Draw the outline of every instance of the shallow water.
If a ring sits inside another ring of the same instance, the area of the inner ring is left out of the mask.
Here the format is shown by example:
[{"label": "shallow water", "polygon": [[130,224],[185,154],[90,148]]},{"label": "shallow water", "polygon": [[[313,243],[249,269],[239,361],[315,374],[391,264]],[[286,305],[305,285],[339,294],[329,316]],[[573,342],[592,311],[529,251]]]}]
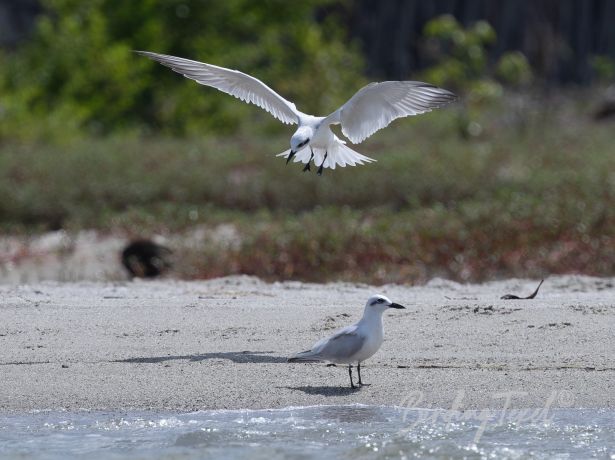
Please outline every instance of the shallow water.
[{"label": "shallow water", "polygon": [[0,415],[0,457],[9,459],[112,458],[185,459],[209,457],[229,459],[258,458],[346,458],[350,459],[393,458],[606,458],[615,459],[615,410],[565,410],[509,412],[456,412],[369,406],[318,406],[272,410],[207,411],[188,413],[152,412],[42,412]]}]

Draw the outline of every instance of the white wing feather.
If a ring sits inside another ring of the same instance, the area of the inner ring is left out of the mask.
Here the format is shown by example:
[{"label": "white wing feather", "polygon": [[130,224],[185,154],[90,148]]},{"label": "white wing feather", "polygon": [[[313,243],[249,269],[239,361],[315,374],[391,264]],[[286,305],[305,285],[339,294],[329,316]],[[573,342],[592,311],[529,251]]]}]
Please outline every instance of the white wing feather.
[{"label": "white wing feather", "polygon": [[178,57],[144,51],[136,51],[136,53],[145,56],[166,66],[188,78],[193,80],[203,85],[209,86],[231,95],[243,101],[254,104],[270,113],[276,118],[286,124],[297,124],[300,112],[296,109],[295,105],[285,99],[259,80],[242,72]]},{"label": "white wing feather", "polygon": [[327,117],[323,122],[334,123],[341,123],[342,133],[355,144],[361,142],[379,130],[384,128],[397,118],[420,114],[430,111],[435,108],[441,107],[455,100],[456,96],[450,92],[427,83],[412,81],[389,81],[378,83],[372,83],[364,87],[356,93],[339,109]]}]

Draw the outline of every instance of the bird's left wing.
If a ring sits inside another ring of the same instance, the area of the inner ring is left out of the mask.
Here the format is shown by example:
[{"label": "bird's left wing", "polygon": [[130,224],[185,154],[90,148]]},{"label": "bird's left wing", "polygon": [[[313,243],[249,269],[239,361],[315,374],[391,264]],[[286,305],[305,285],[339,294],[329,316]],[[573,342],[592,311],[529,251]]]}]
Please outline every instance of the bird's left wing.
[{"label": "bird's left wing", "polygon": [[361,142],[379,130],[384,128],[397,118],[420,114],[430,111],[435,108],[441,107],[455,100],[456,96],[449,91],[426,83],[414,81],[387,81],[379,83],[372,83],[364,87],[356,93],[341,107],[326,118],[322,123],[340,123],[343,134],[356,144]]},{"label": "bird's left wing", "polygon": [[357,326],[355,325],[343,328],[330,337],[322,341],[313,348],[314,351],[318,350],[318,355],[325,359],[334,361],[350,357],[357,353],[363,346],[365,342],[365,337],[358,333]]},{"label": "bird's left wing", "polygon": [[231,95],[243,101],[254,104],[262,108],[284,123],[289,124],[297,124],[300,113],[293,104],[285,99],[259,80],[242,72],[173,56],[144,51],[135,51],[139,54],[145,56],[166,66],[188,78],[193,80],[203,85],[209,86]]}]

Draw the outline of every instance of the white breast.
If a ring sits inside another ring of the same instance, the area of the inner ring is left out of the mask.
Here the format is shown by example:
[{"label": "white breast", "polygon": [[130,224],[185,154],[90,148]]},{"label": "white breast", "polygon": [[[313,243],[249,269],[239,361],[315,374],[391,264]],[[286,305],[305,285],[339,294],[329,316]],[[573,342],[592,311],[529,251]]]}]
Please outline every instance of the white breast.
[{"label": "white breast", "polygon": [[376,324],[378,325],[373,325],[369,328],[369,332],[365,331],[359,332],[365,335],[366,340],[363,346],[353,357],[353,361],[357,362],[361,362],[371,357],[378,351],[381,346],[383,342],[383,331],[382,324]]},{"label": "white breast", "polygon": [[334,133],[330,130],[329,125],[323,125],[318,126],[311,140],[310,145],[316,148],[327,150],[329,145],[334,142]]}]

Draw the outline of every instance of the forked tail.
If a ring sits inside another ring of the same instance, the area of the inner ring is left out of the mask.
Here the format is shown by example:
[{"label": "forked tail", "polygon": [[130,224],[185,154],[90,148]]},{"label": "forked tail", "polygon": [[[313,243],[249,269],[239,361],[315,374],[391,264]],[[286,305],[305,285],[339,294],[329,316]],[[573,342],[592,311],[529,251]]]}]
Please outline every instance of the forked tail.
[{"label": "forked tail", "polygon": [[[318,167],[322,166],[326,168],[334,169],[338,166],[342,167],[360,165],[368,163],[377,161],[359,153],[346,146],[342,140],[336,138],[336,141],[329,145],[327,150],[320,148],[305,147],[296,153],[292,161],[307,164],[313,160],[315,165]],[[290,149],[276,156],[287,158],[290,153]]]}]

